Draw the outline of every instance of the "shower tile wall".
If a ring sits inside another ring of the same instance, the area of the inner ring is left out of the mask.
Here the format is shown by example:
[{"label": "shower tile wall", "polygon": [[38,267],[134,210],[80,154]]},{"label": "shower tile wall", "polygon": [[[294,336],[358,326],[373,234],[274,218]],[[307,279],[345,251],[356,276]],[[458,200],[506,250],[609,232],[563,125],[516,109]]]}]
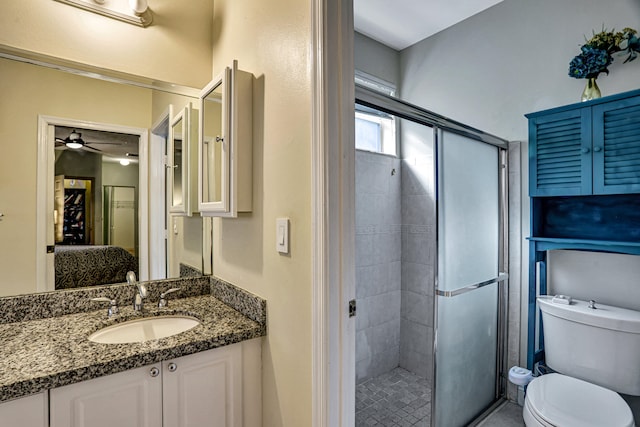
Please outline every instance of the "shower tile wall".
[{"label": "shower tile wall", "polygon": [[401,198],[402,210],[401,311],[400,366],[432,382],[433,341],[433,322],[435,227],[435,215],[434,211],[435,193],[433,182],[434,164],[432,152],[433,142],[433,129],[402,120],[401,124],[402,128],[402,175]]},{"label": "shower tile wall", "polygon": [[386,372],[398,366],[400,358],[401,290],[401,268],[402,232],[400,160],[394,157],[361,151],[356,152],[356,293],[358,311],[356,318],[356,379],[358,383]]}]

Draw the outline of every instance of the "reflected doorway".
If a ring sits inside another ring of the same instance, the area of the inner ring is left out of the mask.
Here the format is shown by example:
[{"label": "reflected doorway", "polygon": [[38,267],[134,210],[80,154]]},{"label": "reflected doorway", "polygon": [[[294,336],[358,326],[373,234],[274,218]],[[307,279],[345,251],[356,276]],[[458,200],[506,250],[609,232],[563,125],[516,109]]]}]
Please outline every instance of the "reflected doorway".
[{"label": "reflected doorway", "polygon": [[[135,270],[140,280],[148,280],[148,199],[147,156],[148,134],[147,129],[45,116],[39,116],[38,141],[39,146],[38,169],[44,171],[38,178],[37,205],[38,218],[37,237],[38,246],[42,248],[37,255],[38,291],[46,291],[74,287],[123,282],[127,270]],[[103,203],[105,186],[134,188],[133,194],[120,201],[120,207],[128,205],[128,216],[133,219],[122,246],[109,244],[109,233],[105,231],[104,215],[105,207]],[[88,271],[78,272],[80,253],[87,258]],[[121,263],[122,278],[113,273],[115,263]],[[97,260],[106,266],[100,271],[96,271]],[[87,251],[97,251],[101,247],[104,253],[87,255]],[[62,241],[59,233],[62,226]],[[67,227],[65,238],[65,218]],[[117,261],[112,260],[117,255]]]}]

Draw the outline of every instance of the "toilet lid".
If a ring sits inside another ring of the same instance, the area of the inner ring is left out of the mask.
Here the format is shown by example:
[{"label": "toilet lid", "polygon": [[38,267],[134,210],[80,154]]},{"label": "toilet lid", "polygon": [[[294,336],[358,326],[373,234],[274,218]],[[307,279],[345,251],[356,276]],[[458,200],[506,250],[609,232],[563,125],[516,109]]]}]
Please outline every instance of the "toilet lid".
[{"label": "toilet lid", "polygon": [[624,400],[615,392],[587,382],[570,377],[554,373],[538,377],[531,382],[526,391],[526,398],[529,404],[529,408],[535,413],[536,417],[554,426],[571,427],[634,427],[632,412]]}]

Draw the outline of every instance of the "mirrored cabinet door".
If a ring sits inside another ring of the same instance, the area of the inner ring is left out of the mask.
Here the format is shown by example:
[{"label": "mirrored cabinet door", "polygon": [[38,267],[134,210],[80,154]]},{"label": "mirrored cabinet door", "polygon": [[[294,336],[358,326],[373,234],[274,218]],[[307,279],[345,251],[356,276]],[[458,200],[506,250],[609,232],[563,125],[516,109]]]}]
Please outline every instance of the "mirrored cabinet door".
[{"label": "mirrored cabinet door", "polygon": [[224,72],[205,87],[201,93],[200,100],[199,169],[199,209],[202,216],[236,217],[239,212],[250,212],[252,207],[252,136],[253,130],[252,107],[253,75],[237,69],[237,61],[234,61],[233,66],[225,68]]},{"label": "mirrored cabinet door", "polygon": [[191,148],[196,138],[194,128],[197,133],[197,120],[192,120],[194,114],[190,103],[178,112],[171,120],[169,144],[168,149],[168,198],[170,202],[170,214],[175,215],[183,215],[190,216],[197,211],[197,207],[193,201],[195,197],[192,190],[194,184],[192,176],[194,174],[192,162],[196,154]]},{"label": "mirrored cabinet door", "polygon": [[200,102],[199,167],[199,188],[198,192],[199,198],[199,209],[202,214],[223,213],[229,210],[228,173],[229,169],[230,153],[228,148],[229,110],[229,100],[226,89],[230,83],[231,77],[231,70],[227,67],[222,74],[207,85],[201,93]]},{"label": "mirrored cabinet door", "polygon": [[171,126],[171,138],[169,154],[170,175],[170,180],[171,184],[170,189],[171,205],[170,212],[175,213],[186,213],[183,197],[184,190],[183,185],[183,152],[185,111],[183,109],[174,117]]}]

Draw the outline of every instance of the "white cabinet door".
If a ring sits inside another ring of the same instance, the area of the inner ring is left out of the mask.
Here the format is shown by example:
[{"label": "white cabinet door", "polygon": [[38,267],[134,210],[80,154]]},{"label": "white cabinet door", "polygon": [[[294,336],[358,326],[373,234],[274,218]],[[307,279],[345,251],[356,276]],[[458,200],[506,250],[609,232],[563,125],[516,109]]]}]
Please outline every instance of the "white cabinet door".
[{"label": "white cabinet door", "polygon": [[50,390],[51,427],[157,427],[162,425],[162,389],[161,368],[160,363],[94,379]]},{"label": "white cabinet door", "polygon": [[232,67],[226,67],[222,74],[210,82],[201,92],[199,100],[199,128],[198,145],[199,149],[198,178],[198,207],[202,216],[237,217],[238,212],[252,212],[253,126],[252,103],[253,85],[253,74],[238,69],[238,61],[233,61]]},{"label": "white cabinet door", "polygon": [[242,427],[242,349],[241,344],[228,346],[175,359],[163,363],[163,389],[164,427]]},{"label": "white cabinet door", "polygon": [[48,426],[48,418],[47,391],[32,395],[1,403],[0,406],[0,427],[44,427]]}]

